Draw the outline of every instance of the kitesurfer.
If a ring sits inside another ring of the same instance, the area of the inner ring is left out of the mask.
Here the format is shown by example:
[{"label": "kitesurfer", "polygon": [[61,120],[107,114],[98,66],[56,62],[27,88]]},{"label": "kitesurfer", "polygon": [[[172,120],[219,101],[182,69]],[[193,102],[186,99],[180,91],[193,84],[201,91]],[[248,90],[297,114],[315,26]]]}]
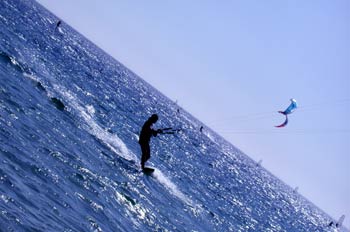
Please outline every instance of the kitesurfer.
[{"label": "kitesurfer", "polygon": [[158,116],[157,114],[153,114],[152,116],[148,118],[148,119],[144,124],[140,133],[139,142],[139,143],[141,147],[142,154],[141,159],[141,168],[144,169],[145,167],[145,163],[150,157],[150,148],[149,143],[152,136],[153,134],[154,138],[158,133],[162,133],[162,131],[161,129],[155,130],[152,129],[152,125],[158,121]]},{"label": "kitesurfer", "polygon": [[56,24],[56,25],[55,29],[59,28],[59,27],[61,24],[61,20],[59,20]]}]

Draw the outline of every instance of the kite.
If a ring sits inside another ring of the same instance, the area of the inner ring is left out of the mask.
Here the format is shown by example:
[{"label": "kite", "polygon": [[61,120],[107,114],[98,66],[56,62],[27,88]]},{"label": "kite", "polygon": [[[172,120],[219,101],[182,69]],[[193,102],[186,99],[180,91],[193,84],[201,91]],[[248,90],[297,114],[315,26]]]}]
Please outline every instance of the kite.
[{"label": "kite", "polygon": [[285,115],[286,118],[285,121],[280,125],[274,127],[280,128],[286,126],[288,123],[288,115],[292,113],[297,107],[297,103],[295,99],[290,99],[291,103],[285,111],[278,111],[278,113],[280,113],[284,115]]}]

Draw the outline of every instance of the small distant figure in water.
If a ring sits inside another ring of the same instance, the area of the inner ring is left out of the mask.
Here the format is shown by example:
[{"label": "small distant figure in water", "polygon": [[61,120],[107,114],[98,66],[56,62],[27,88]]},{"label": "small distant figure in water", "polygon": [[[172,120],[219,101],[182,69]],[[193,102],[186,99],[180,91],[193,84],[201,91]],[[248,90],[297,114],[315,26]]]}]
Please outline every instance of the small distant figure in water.
[{"label": "small distant figure in water", "polygon": [[293,191],[295,193],[297,193],[299,189],[299,187],[297,185]]},{"label": "small distant figure in water", "polygon": [[262,159],[261,161],[260,159],[256,165],[256,167],[261,167],[262,163]]},{"label": "small distant figure in water", "polygon": [[200,131],[202,134],[203,130],[203,126],[200,127]]},{"label": "small distant figure in water", "polygon": [[61,24],[61,20],[59,20],[56,25],[55,29],[58,29]]},{"label": "small distant figure in water", "polygon": [[328,225],[329,227],[333,227],[335,225],[336,228],[340,228],[342,225],[344,221],[345,217],[345,215],[342,215],[336,223],[333,221],[331,221]]},{"label": "small distant figure in water", "polygon": [[145,163],[150,157],[150,148],[149,143],[152,136],[156,137],[158,133],[162,133],[162,131],[161,129],[155,130],[152,129],[152,125],[158,121],[158,116],[157,114],[153,114],[144,124],[141,131],[139,139],[139,143],[141,147],[142,154],[141,161],[141,168],[144,169],[145,167]]}]

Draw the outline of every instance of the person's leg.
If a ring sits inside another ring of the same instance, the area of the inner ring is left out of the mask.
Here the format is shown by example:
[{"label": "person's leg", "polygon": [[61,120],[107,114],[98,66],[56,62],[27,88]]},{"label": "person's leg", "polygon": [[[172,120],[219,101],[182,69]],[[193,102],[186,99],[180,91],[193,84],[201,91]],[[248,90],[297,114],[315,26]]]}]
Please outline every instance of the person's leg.
[{"label": "person's leg", "polygon": [[145,151],[144,144],[140,144],[141,148],[142,155],[141,158],[141,166],[142,170],[144,168],[146,153],[145,155],[146,152]]},{"label": "person's leg", "polygon": [[140,144],[142,153],[141,162],[141,167],[143,170],[146,161],[150,158],[150,149],[149,144],[145,143],[146,144]]},{"label": "person's leg", "polygon": [[145,163],[149,158],[150,160],[150,147],[148,143],[145,147],[146,152]]}]

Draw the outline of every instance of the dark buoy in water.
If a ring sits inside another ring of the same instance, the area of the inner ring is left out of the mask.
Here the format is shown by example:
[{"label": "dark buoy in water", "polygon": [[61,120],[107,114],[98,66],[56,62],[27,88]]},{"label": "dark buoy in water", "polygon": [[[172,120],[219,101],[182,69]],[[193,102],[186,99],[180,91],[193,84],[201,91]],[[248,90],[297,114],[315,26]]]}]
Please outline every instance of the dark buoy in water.
[{"label": "dark buoy in water", "polygon": [[56,106],[56,108],[62,111],[64,111],[65,107],[65,106],[62,102],[62,101],[54,97],[52,98],[51,99],[52,103]]},{"label": "dark buoy in water", "polygon": [[10,55],[7,54],[7,53],[0,51],[0,60],[2,60],[6,62],[7,63],[11,63],[11,59]]},{"label": "dark buoy in water", "polygon": [[36,87],[40,90],[46,92],[46,90],[44,86],[39,82],[37,82]]}]

